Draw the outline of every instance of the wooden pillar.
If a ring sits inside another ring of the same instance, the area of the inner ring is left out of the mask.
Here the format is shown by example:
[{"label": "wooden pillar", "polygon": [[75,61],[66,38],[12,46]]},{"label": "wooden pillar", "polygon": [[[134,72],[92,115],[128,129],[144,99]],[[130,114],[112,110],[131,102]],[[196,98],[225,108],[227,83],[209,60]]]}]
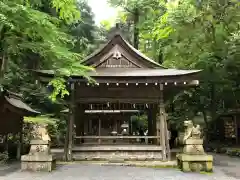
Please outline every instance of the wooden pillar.
[{"label": "wooden pillar", "polygon": [[66,118],[66,123],[67,127],[65,139],[64,148],[64,160],[67,161],[68,161],[68,151],[69,137],[69,119],[70,117],[68,112],[68,116]]},{"label": "wooden pillar", "polygon": [[75,90],[74,83],[71,83],[70,101],[69,108],[69,122],[68,126],[69,124],[68,133],[68,140],[69,138],[68,142],[67,155],[67,159],[68,161],[72,161],[72,156],[73,140],[73,132],[74,128],[73,130],[74,120],[74,96]]},{"label": "wooden pillar", "polygon": [[129,135],[132,135],[132,124],[131,115],[130,117],[128,125],[129,123]]},{"label": "wooden pillar", "polygon": [[[159,111],[156,117],[156,126],[155,124],[156,128],[156,136],[159,136],[157,137],[161,136],[161,122],[160,113]],[[162,145],[161,141],[161,137],[160,140],[158,137],[156,140],[156,144],[158,145]]]},{"label": "wooden pillar", "polygon": [[[98,122],[99,122],[98,132],[98,136],[101,136],[101,119],[100,117]],[[101,143],[101,139],[99,137],[98,142],[100,145]]]},{"label": "wooden pillar", "polygon": [[[157,136],[158,132],[157,134],[157,125],[156,127],[157,123],[156,124],[157,120],[157,116],[158,108],[154,107],[156,106],[154,105],[153,109],[155,109],[154,114],[153,112],[152,123],[152,134],[153,136]],[[152,139],[153,144],[158,144],[158,140],[154,138],[153,141]]]},{"label": "wooden pillar", "polygon": [[165,109],[163,95],[163,84],[160,84],[160,93],[159,108],[159,112],[157,120],[159,124],[160,132],[160,138],[161,136],[160,141],[161,141],[160,143],[162,147],[162,155],[163,161],[166,161],[167,160],[166,155],[166,128],[165,121],[166,123],[165,118]]},{"label": "wooden pillar", "polygon": [[21,158],[22,151],[23,147],[22,148],[23,144],[23,117],[21,117],[20,122],[20,126],[19,131],[20,129],[19,134],[19,141],[17,151],[17,159],[20,160]]},{"label": "wooden pillar", "polygon": [[171,159],[171,155],[169,141],[169,134],[167,122],[166,112],[164,116],[165,117],[164,120],[165,126],[165,130],[166,144],[166,153],[168,161],[172,160]]}]

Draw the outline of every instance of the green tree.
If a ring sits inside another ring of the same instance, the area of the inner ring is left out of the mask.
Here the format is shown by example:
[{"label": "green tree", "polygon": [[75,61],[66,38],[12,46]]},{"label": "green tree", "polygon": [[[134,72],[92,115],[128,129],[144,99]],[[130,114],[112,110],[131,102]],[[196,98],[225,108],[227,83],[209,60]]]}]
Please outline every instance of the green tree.
[{"label": "green tree", "polygon": [[[138,22],[139,40],[139,49],[160,63],[163,62],[165,67],[188,69],[203,69],[201,76],[200,86],[198,88],[190,89],[179,94],[172,99],[169,104],[174,103],[175,117],[183,119],[187,117],[191,118],[200,111],[202,113],[207,126],[209,120],[208,116],[210,115],[211,119],[215,119],[218,113],[233,108],[239,107],[239,71],[239,23],[240,19],[239,2],[235,1],[230,1],[214,0],[210,1],[180,0],[171,1],[155,0],[140,1],[130,0],[127,1],[115,0],[108,1],[113,5],[120,6],[124,9],[121,15],[122,21],[128,21],[133,20],[134,14],[132,11],[139,8],[141,11]],[[137,24],[133,22],[133,26]],[[178,115],[181,111],[181,116]]]},{"label": "green tree", "polygon": [[[58,75],[68,75],[74,72],[79,72],[84,76],[86,75],[85,71],[89,70],[89,68],[81,65],[79,62],[81,55],[70,50],[74,47],[75,40],[71,35],[67,34],[65,29],[62,26],[62,20],[66,24],[71,24],[79,20],[80,11],[77,8],[75,0],[62,1],[56,0],[48,1],[51,6],[49,9],[54,10],[58,16],[54,16],[49,13],[50,10],[46,13],[39,10],[44,6],[46,11],[47,5],[39,1],[4,0],[0,2],[0,51],[2,82],[1,84],[9,86],[13,81],[17,82],[18,81],[23,82],[29,74],[28,69],[35,67],[42,67],[46,69],[55,69]],[[60,77],[54,79],[52,84],[62,88],[53,92],[53,100],[59,92],[62,97],[67,93],[64,80]],[[20,83],[18,88],[16,89],[20,89]]]},{"label": "green tree", "polygon": [[165,7],[163,1],[159,0],[138,0],[140,1],[132,0],[125,1],[121,0],[109,0],[109,3],[114,6],[122,7],[122,11],[119,15],[119,20],[124,24],[124,28],[129,32],[126,34],[132,33],[132,35],[128,38],[133,44],[135,48],[139,49],[150,57],[161,63],[162,63],[162,53],[159,49],[159,44],[156,38],[152,38],[151,33],[153,33],[153,25],[165,11]]},{"label": "green tree", "polygon": [[[234,101],[239,95],[237,89],[239,82],[233,75],[237,75],[237,69],[239,68],[237,56],[238,53],[236,49],[237,41],[237,35],[239,31],[239,3],[230,3],[233,1],[222,1],[218,0],[210,1],[202,1],[197,3],[189,0],[190,1],[180,1],[166,4],[167,10],[163,16],[155,23],[154,27],[156,27],[154,35],[161,41],[164,53],[164,64],[169,67],[189,69],[193,68],[198,69],[203,69],[204,71],[201,78],[202,82],[199,88],[192,90],[179,99],[179,104],[185,101],[195,114],[199,110],[203,113],[205,122],[207,123],[207,114],[210,112],[211,119],[215,119],[218,111],[226,110],[226,103],[223,107],[224,102],[228,102],[228,108],[233,108],[237,105]],[[229,68],[234,66],[235,67],[229,74]]]}]

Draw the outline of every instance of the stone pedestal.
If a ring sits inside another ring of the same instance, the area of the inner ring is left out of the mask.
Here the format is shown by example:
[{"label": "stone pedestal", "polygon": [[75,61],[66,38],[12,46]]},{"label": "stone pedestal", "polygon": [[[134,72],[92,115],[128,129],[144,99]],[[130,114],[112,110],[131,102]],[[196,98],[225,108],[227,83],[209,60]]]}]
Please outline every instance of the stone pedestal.
[{"label": "stone pedestal", "polygon": [[193,171],[198,172],[202,171],[207,172],[212,172],[213,168],[213,157],[212,155],[208,155],[204,152],[203,145],[203,140],[201,139],[197,139],[189,138],[191,139],[187,139],[184,143],[183,153],[177,155],[178,166],[181,170],[185,172],[189,172]]},{"label": "stone pedestal", "polygon": [[212,172],[213,170],[213,157],[210,155],[204,154],[206,155],[192,155],[182,154],[178,154],[177,156],[178,166],[182,171],[187,172],[202,172],[200,171],[207,172]]},{"label": "stone pedestal", "polygon": [[50,152],[49,141],[39,140],[33,140],[30,142],[31,146],[29,154],[21,156],[21,168],[22,170],[41,171],[46,171],[51,172],[56,166],[56,159]]}]

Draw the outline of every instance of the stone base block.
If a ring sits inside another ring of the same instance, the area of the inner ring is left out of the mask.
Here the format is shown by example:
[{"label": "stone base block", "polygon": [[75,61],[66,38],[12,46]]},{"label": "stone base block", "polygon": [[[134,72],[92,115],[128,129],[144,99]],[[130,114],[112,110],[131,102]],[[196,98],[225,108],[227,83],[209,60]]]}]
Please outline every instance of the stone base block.
[{"label": "stone base block", "polygon": [[185,145],[202,145],[203,144],[203,140],[201,139],[188,139],[185,141]]},{"label": "stone base block", "polygon": [[201,172],[199,171],[208,172],[212,172],[213,170],[213,156],[209,155],[192,155],[182,154],[178,154],[177,157],[178,166],[182,171],[187,172]]},{"label": "stone base block", "polygon": [[161,161],[162,159],[161,151],[159,152],[151,152],[125,151],[110,151],[102,152],[96,151],[98,152],[74,152],[73,155],[73,159],[79,161],[86,161],[84,160],[93,161],[110,161],[114,160],[121,161],[150,161],[157,160]]},{"label": "stone base block", "polygon": [[186,144],[183,149],[183,154],[194,155],[206,155],[206,153],[205,153],[202,145],[190,145]]},{"label": "stone base block", "polygon": [[56,168],[56,158],[54,156],[50,155],[40,156],[29,155],[25,155],[21,157],[21,168],[22,170],[37,171],[41,171],[50,172],[54,169]]}]

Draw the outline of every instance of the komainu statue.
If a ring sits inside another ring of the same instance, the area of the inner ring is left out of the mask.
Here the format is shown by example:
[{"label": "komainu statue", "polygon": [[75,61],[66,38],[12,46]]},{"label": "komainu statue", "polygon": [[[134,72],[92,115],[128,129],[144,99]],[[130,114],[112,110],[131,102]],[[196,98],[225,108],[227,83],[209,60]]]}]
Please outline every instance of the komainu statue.
[{"label": "komainu statue", "polygon": [[42,125],[41,123],[41,125],[37,124],[38,125],[34,125],[33,135],[33,139],[37,140],[50,141],[51,141],[51,139],[49,135],[47,130],[46,125]]},{"label": "komainu statue", "polygon": [[33,138],[30,143],[31,146],[28,154],[21,156],[21,169],[23,170],[42,171],[51,171],[55,168],[56,164],[56,157],[51,154],[50,147],[50,143],[49,145],[50,140],[51,140],[46,128],[46,125],[34,125],[32,134]]},{"label": "komainu statue", "polygon": [[203,144],[203,140],[201,137],[201,129],[200,125],[198,125],[194,126],[192,120],[188,120],[184,122],[185,131],[183,141],[184,146],[183,151],[182,153],[177,155],[178,165],[183,171],[212,171],[212,166],[213,158],[211,155],[207,155],[204,151]]},{"label": "komainu statue", "polygon": [[184,135],[184,140],[183,138],[184,143],[187,139],[201,139],[201,129],[200,125],[196,125],[196,127],[194,126],[192,121],[188,120],[189,121],[184,121],[184,126],[186,127]]},{"label": "komainu statue", "polygon": [[185,130],[184,138],[183,139],[184,147],[183,152],[187,154],[205,154],[203,147],[203,139],[201,139],[201,130],[200,125],[198,125],[194,126],[192,121],[190,120],[186,121],[184,121],[184,125],[186,129]]}]

